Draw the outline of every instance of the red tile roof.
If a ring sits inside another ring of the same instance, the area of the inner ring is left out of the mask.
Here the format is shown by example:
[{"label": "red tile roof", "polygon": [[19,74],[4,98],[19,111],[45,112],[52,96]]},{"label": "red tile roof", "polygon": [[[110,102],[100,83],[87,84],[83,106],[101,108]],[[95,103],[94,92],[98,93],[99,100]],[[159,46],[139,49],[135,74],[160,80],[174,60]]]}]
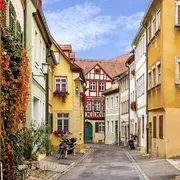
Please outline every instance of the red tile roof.
[{"label": "red tile roof", "polygon": [[77,58],[75,59],[75,63],[83,69],[86,75],[92,68],[98,64],[99,64],[102,69],[112,78],[122,73],[127,70],[127,66],[126,68],[125,63],[127,60],[132,54],[128,53],[130,54],[125,54],[111,59],[109,60],[105,60],[87,59]]}]

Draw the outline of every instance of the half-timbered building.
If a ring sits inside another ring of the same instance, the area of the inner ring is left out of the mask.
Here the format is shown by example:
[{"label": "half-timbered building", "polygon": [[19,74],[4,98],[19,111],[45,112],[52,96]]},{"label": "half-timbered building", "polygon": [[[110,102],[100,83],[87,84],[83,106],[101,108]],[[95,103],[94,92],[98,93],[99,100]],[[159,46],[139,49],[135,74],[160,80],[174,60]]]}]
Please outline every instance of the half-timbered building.
[{"label": "half-timbered building", "polygon": [[127,54],[126,54],[109,60],[102,60],[80,59],[75,59],[75,63],[79,65],[84,70],[87,83],[86,96],[87,94],[87,105],[85,111],[85,142],[104,142],[105,126],[104,122],[105,116],[105,111],[104,107],[105,107],[104,97],[102,93],[111,87],[112,83],[113,83],[114,77],[118,75],[125,70],[125,62],[128,58],[131,55]]}]

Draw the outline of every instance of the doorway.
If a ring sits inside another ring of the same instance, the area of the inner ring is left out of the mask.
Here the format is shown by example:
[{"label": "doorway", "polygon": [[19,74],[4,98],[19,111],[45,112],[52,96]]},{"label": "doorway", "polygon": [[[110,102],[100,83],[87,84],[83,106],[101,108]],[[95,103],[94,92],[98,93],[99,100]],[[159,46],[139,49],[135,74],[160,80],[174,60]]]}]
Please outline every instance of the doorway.
[{"label": "doorway", "polygon": [[92,142],[92,124],[88,122],[85,122],[85,142]]}]

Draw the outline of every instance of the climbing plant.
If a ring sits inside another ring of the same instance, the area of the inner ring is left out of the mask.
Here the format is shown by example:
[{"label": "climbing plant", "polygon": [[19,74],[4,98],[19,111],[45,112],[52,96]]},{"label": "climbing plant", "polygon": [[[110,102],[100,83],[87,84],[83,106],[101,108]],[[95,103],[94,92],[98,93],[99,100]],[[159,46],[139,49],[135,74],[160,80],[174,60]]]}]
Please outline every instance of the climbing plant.
[{"label": "climbing plant", "polygon": [[22,130],[24,127],[26,119],[26,113],[28,101],[29,89],[29,73],[28,60],[26,52],[18,38],[14,38],[7,30],[2,33],[1,38],[0,45],[1,49],[0,58],[0,63],[1,71],[0,75],[1,85],[0,84],[1,90],[1,105],[0,109],[1,121],[1,131],[0,135],[1,145],[1,158],[0,160],[3,164],[3,173],[4,179],[15,179],[17,167],[19,163],[19,158],[21,154],[20,149],[21,142],[18,143],[18,137],[22,134]]}]

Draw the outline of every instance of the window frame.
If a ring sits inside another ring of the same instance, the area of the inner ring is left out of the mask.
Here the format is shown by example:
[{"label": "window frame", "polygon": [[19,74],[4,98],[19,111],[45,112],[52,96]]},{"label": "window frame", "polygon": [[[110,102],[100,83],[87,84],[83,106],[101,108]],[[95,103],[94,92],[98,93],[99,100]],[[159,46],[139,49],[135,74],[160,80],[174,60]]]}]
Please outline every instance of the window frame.
[{"label": "window frame", "polygon": [[105,131],[105,127],[104,122],[98,122],[99,132],[102,133]]},{"label": "window frame", "polygon": [[[161,115],[159,117],[159,138],[162,139],[163,139],[164,133],[164,126],[163,128],[164,124],[164,117],[165,116]],[[162,118],[162,119],[161,120],[161,118]]]},{"label": "window frame", "polygon": [[180,17],[178,17],[179,13],[178,15],[179,8],[178,10],[178,6],[180,6],[180,2],[178,1],[176,1],[176,15],[175,16],[176,20],[175,18],[176,25],[179,25],[180,27],[180,23],[179,20],[180,22]]},{"label": "window frame", "polygon": [[119,95],[116,95],[116,108],[119,108]]},{"label": "window frame", "polygon": [[[93,101],[89,100],[88,99],[86,107],[88,107],[89,105],[90,109],[85,108],[85,111],[91,112],[92,110],[92,102]],[[88,104],[89,103],[91,104]]]},{"label": "window frame", "polygon": [[180,56],[176,56],[175,60],[176,66],[176,83],[178,83],[179,85],[180,81]]},{"label": "window frame", "polygon": [[[160,85],[161,83],[161,64],[160,59],[158,62],[157,60],[156,67],[156,85]],[[159,67],[160,67],[160,68],[159,69]]]},{"label": "window frame", "polygon": [[[89,85],[89,90],[92,91],[96,91],[97,89],[97,82],[93,81],[91,81]],[[92,82],[94,85],[91,85]],[[91,88],[94,87],[93,89]]]},{"label": "window frame", "polygon": [[[105,83],[103,82],[99,82],[99,91],[101,91],[101,92],[105,90]],[[102,88],[103,87],[103,89],[100,89],[100,86]],[[102,85],[103,85],[104,86],[102,86]]]},{"label": "window frame", "polygon": [[[94,111],[96,112],[100,112],[101,110],[101,102],[99,101],[95,101],[94,103]],[[100,103],[98,105],[99,109],[98,111],[95,107],[97,107],[96,103]]]},{"label": "window frame", "polygon": [[157,117],[155,115],[153,118],[153,138],[157,138]]},{"label": "window frame", "polygon": [[[57,86],[58,82],[57,84],[56,79],[60,79],[60,82],[61,82],[62,79],[66,79],[66,91],[62,91],[62,84],[60,83],[60,91],[64,92],[68,92],[68,80],[66,76],[56,76],[55,79],[55,88],[53,89],[57,90],[56,84]],[[63,84],[65,84],[64,82]]]},{"label": "window frame", "polygon": [[[56,126],[57,130],[65,130],[69,130],[69,125],[70,123],[69,122],[70,118],[69,113],[56,113]],[[68,120],[68,128],[66,129],[64,127],[64,120]],[[59,129],[58,126],[59,126],[58,123],[59,120],[63,121],[62,122],[62,129]],[[62,114],[62,117],[58,117],[58,114]],[[63,117],[63,115],[64,115],[66,114],[69,116],[67,117]]]},{"label": "window frame", "polygon": [[[58,64],[60,64],[60,52],[59,51],[55,51],[53,52],[55,57]],[[58,55],[58,56],[57,57],[57,55]]]},{"label": "window frame", "polygon": [[160,29],[161,21],[161,9],[159,7],[158,10],[156,12],[156,32]]}]

